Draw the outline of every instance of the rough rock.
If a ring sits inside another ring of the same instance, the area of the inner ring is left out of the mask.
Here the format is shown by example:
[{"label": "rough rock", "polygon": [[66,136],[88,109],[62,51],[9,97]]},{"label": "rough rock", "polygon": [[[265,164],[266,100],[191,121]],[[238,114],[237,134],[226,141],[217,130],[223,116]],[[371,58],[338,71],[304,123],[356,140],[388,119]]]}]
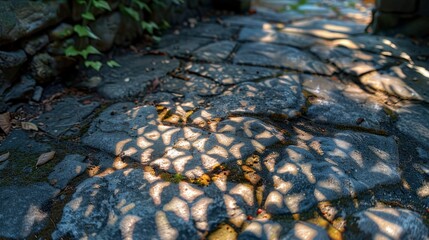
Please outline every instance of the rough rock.
[{"label": "rough rock", "polygon": [[91,40],[96,48],[101,51],[108,51],[112,47],[120,25],[121,20],[121,16],[119,12],[115,12],[109,15],[98,17],[95,22],[90,25],[95,35],[100,38],[96,40]]},{"label": "rough rock", "polygon": [[279,239],[284,240],[329,240],[330,238],[325,230],[319,226],[306,222],[301,221],[297,221],[293,226],[291,230],[285,235],[280,237]]},{"label": "rough rock", "polygon": [[226,27],[219,24],[209,23],[198,23],[195,28],[189,28],[183,29],[180,31],[180,35],[203,37],[218,39],[223,39],[227,40],[232,39],[234,35],[238,33],[238,28],[230,27]]},{"label": "rough rock", "polygon": [[29,55],[34,55],[40,50],[49,44],[49,39],[47,35],[41,35],[31,39],[24,44],[24,51]]},{"label": "rough rock", "polygon": [[181,174],[191,178],[199,177],[220,164],[229,162],[246,157],[257,151],[263,151],[266,147],[283,140],[283,136],[273,127],[258,120],[246,117],[239,117],[231,118],[214,125],[207,131],[191,127],[179,127],[162,125],[159,121],[156,109],[152,106],[135,107],[132,103],[120,103],[112,106],[105,110],[98,118],[94,120],[86,136],[82,139],[83,143],[116,156],[129,156],[134,160],[143,164],[150,164],[168,172]]},{"label": "rough rock", "polygon": [[395,240],[404,239],[427,240],[429,235],[429,231],[427,227],[423,222],[420,216],[416,213],[409,210],[397,208],[371,208],[353,215],[358,218],[357,223],[360,230],[365,233],[368,234],[371,239],[390,239]]},{"label": "rough rock", "polygon": [[159,44],[159,51],[164,52],[170,55],[180,57],[190,57],[192,53],[199,48],[204,46],[212,42],[212,40],[207,38],[200,38],[187,36],[167,35],[163,36]]},{"label": "rough rock", "polygon": [[71,180],[76,177],[85,172],[87,165],[86,163],[83,163],[86,157],[78,154],[72,154],[66,156],[60,163],[56,165],[53,171],[49,174],[48,178],[50,183],[55,187],[60,189],[64,189]]},{"label": "rough rock", "polygon": [[429,123],[427,119],[429,119],[429,110],[427,106],[421,105],[408,105],[396,111],[398,115],[398,120],[396,123],[396,127],[403,133],[416,140],[420,144],[429,147]]},{"label": "rough rock", "polygon": [[35,80],[29,76],[22,76],[20,81],[13,86],[5,95],[3,101],[7,102],[24,98],[26,94],[27,94],[33,91],[36,84]]},{"label": "rough rock", "polygon": [[292,22],[293,21],[301,20],[306,18],[306,16],[300,13],[295,11],[277,12],[271,10],[266,8],[260,7],[255,6],[256,14],[252,15],[252,18],[255,18],[263,20],[274,23],[279,23],[288,24]]},{"label": "rough rock", "polygon": [[346,73],[357,76],[386,67],[395,63],[395,60],[387,58],[385,56],[362,52],[363,51],[353,50],[349,49],[340,47],[318,46],[311,47],[311,52],[317,55],[322,59],[334,64],[338,68]]},{"label": "rough rock", "polygon": [[37,183],[27,186],[14,186],[0,187],[0,238],[12,238],[16,239],[27,238],[31,233],[39,231],[44,227],[49,220],[48,213],[45,207],[45,204],[58,193],[58,190],[50,186],[46,183]]},{"label": "rough rock", "polygon": [[74,30],[72,25],[66,23],[62,23],[55,27],[49,34],[49,38],[52,40],[62,40],[69,37],[73,34]]},{"label": "rough rock", "polygon": [[224,40],[225,41],[221,41],[210,44],[202,47],[198,49],[192,53],[193,58],[200,60],[211,62],[216,62],[224,60],[226,60],[230,55],[234,49],[236,45],[236,43],[232,41]]},{"label": "rough rock", "polygon": [[332,137],[314,137],[306,141],[306,147],[289,146],[280,152],[277,162],[270,177],[273,181],[272,186],[268,191],[269,193],[265,202],[265,209],[272,214],[280,214],[299,213],[309,209],[318,202],[335,200],[343,197],[352,196],[380,185],[389,184],[394,184],[400,181],[400,175],[397,169],[399,164],[398,146],[393,138],[364,133],[345,131],[336,134]]},{"label": "rough rock", "polygon": [[243,41],[264,42],[269,43],[273,43],[285,45],[289,45],[294,47],[303,48],[307,48],[311,46],[316,43],[316,38],[309,36],[300,34],[290,33],[284,33],[272,30],[247,28],[243,28],[240,32],[238,40]]},{"label": "rough rock", "polygon": [[103,78],[97,89],[100,94],[107,98],[114,99],[121,99],[135,96],[141,93],[144,93],[153,80],[163,77],[169,72],[180,66],[179,61],[174,59],[170,59],[164,56],[147,56],[129,55],[127,56],[119,57],[115,59],[121,66],[120,68],[105,68],[101,70],[100,75]]},{"label": "rough rock", "polygon": [[[52,238],[57,239],[66,234],[74,238],[104,238],[173,239],[179,238],[194,239],[200,239],[204,233],[214,229],[219,223],[235,215],[229,215],[241,208],[245,210],[246,202],[250,200],[239,194],[233,194],[234,190],[230,185],[225,185],[224,189],[213,184],[205,188],[183,182],[176,184],[164,181],[160,178],[140,169],[128,169],[117,171],[107,175],[92,178],[85,181],[77,187],[72,199],[65,207],[62,219],[57,225],[57,230],[53,233]],[[233,208],[226,206],[232,204]],[[91,214],[87,214],[89,210],[90,208]]]},{"label": "rough rock", "polygon": [[307,109],[307,116],[318,122],[342,125],[351,126],[358,126],[372,129],[385,130],[390,122],[389,117],[384,110],[383,105],[372,99],[370,95],[362,90],[358,87],[353,85],[345,85],[339,82],[327,78],[317,77],[306,75],[302,85],[304,89],[314,95],[308,99],[310,104]]},{"label": "rough rock", "polygon": [[184,95],[189,92],[194,92],[201,96],[208,96],[217,95],[223,92],[224,87],[209,79],[195,75],[189,74],[184,74],[179,76],[182,78],[167,77],[161,80],[160,87],[160,91],[176,93]]},{"label": "rough rock", "polygon": [[360,77],[360,82],[365,85],[376,90],[382,91],[398,97],[402,99],[406,99],[423,100],[429,103],[429,77],[428,64],[421,62],[417,62],[414,64],[403,64],[399,66],[392,67],[388,70],[375,72]]},{"label": "rough rock", "polygon": [[59,67],[57,62],[55,58],[50,55],[46,53],[40,53],[35,55],[31,61],[30,66],[32,78],[33,76],[39,84],[44,84],[48,83],[52,81],[59,75],[58,68]]},{"label": "rough rock", "polygon": [[251,221],[249,225],[245,227],[238,237],[239,240],[244,240],[257,239],[264,240],[279,239],[280,233],[282,231],[282,227],[279,223],[272,221],[261,219],[258,219]]},{"label": "rough rock", "polygon": [[260,66],[277,67],[302,71],[326,75],[331,75],[335,72],[335,68],[328,64],[321,62],[313,56],[305,52],[292,47],[263,43],[245,43],[240,47],[235,56],[234,63],[248,64],[253,65]]},{"label": "rough rock", "polygon": [[208,64],[190,63],[185,66],[185,68],[187,71],[210,78],[219,83],[223,85],[228,85],[237,84],[243,82],[248,82],[270,77],[273,77],[281,73],[281,71],[277,70],[259,67],[247,66],[243,66],[227,64]]},{"label": "rough rock", "polygon": [[32,100],[36,102],[40,102],[41,99],[43,94],[44,89],[40,86],[36,86],[34,90],[34,92],[32,96]]},{"label": "rough rock", "polygon": [[0,51],[0,79],[3,80],[10,82],[15,79],[21,65],[27,61],[27,57],[24,51],[22,50],[19,50],[11,52]]},{"label": "rough rock", "polygon": [[0,30],[0,44],[10,43],[18,40],[35,32],[60,22],[65,16],[60,10],[62,3],[56,2],[49,2],[49,3],[24,0],[18,0],[14,1],[4,1],[0,2],[0,16],[2,28]]},{"label": "rough rock", "polygon": [[73,135],[78,134],[79,128],[76,129],[77,126],[81,126],[82,122],[87,117],[99,106],[99,102],[92,102],[85,105],[80,103],[78,99],[72,98],[66,98],[54,105],[52,111],[46,112],[39,116],[39,118],[35,120],[35,123],[42,123],[39,127],[50,134],[54,136],[69,135]]},{"label": "rough rock", "polygon": [[298,116],[300,110],[304,105],[304,100],[301,89],[300,79],[299,75],[286,75],[256,83],[244,83],[240,84],[218,96],[212,99],[208,100],[209,107],[190,116],[194,123],[199,125],[210,119],[223,118],[231,114],[253,114],[269,116],[274,115],[279,115],[285,118],[292,118]]}]

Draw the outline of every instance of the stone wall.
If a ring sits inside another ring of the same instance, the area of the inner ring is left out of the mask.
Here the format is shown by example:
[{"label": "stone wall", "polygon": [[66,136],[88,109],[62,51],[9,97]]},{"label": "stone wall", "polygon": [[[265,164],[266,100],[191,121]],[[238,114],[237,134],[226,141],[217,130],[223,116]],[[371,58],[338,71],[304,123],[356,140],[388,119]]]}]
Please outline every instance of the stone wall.
[{"label": "stone wall", "polygon": [[373,20],[369,27],[373,33],[402,34],[420,37],[429,35],[429,13],[429,0],[376,0],[376,6],[373,12]]},{"label": "stone wall", "polygon": [[[75,60],[64,55],[65,47],[73,44],[76,39],[72,25],[80,22],[83,9],[75,0],[49,0],[41,1],[19,0],[2,0],[0,4],[0,97],[3,102],[12,101],[26,94],[22,93],[34,91],[36,85],[44,85],[59,77],[63,71],[77,64]],[[125,45],[143,34],[140,25],[128,16],[119,12],[117,0],[109,0],[112,11],[96,11],[97,19],[90,26],[93,32],[101,38],[91,43],[103,52],[111,49],[113,45]],[[153,9],[151,16],[145,16],[141,15],[144,19],[156,21],[166,20],[172,25],[182,23],[185,19],[202,15],[210,6],[211,0],[187,0],[184,4],[178,5],[166,0],[166,7]],[[17,90],[15,86],[11,88],[12,84],[21,87]]]}]

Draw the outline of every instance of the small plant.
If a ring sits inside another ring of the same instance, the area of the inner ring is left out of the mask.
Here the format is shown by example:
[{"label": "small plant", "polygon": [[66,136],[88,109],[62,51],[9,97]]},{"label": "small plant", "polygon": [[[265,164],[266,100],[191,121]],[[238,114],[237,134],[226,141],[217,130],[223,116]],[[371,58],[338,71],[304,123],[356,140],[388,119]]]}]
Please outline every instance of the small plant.
[{"label": "small plant", "polygon": [[[97,48],[90,43],[90,39],[98,40],[99,38],[90,28],[89,24],[97,19],[97,15],[95,14],[95,10],[102,11],[112,11],[111,7],[107,1],[103,0],[73,0],[84,7],[83,13],[81,14],[82,22],[74,25],[73,30],[79,38],[77,44],[68,46],[65,50],[65,55],[69,57],[79,57],[83,58],[85,67],[92,68],[99,72],[103,65],[102,61],[90,60],[90,55],[98,55],[102,54]],[[152,13],[152,8],[142,0],[118,0],[119,2],[118,6],[121,13],[130,17],[135,21],[139,23],[144,32],[150,35],[155,41],[159,41],[159,37],[154,34],[162,28],[169,28],[169,23],[163,20],[161,28],[156,22],[143,20],[142,13]],[[166,7],[166,0],[152,0],[151,3],[162,7]],[[119,63],[113,60],[110,60],[105,63],[109,67],[120,67]],[[173,4],[183,4],[185,0],[173,0]]]}]

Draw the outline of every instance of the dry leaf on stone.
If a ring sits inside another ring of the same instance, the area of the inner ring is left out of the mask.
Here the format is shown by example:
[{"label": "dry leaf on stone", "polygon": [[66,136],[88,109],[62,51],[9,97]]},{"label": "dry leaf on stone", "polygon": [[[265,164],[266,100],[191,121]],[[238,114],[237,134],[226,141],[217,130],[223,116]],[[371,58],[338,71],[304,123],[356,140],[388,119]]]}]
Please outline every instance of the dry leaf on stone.
[{"label": "dry leaf on stone", "polygon": [[7,135],[10,132],[11,128],[11,121],[10,114],[9,112],[5,112],[7,113],[0,114],[0,127]]},{"label": "dry leaf on stone", "polygon": [[37,125],[33,124],[35,123],[27,122],[21,122],[21,125],[22,129],[27,130],[31,130],[38,131],[38,129]]},{"label": "dry leaf on stone", "polygon": [[0,155],[0,163],[5,161],[9,158],[10,154],[8,151],[7,153]]},{"label": "dry leaf on stone", "polygon": [[56,152],[55,151],[51,151],[51,152],[44,153],[40,155],[36,164],[36,166],[38,166],[42,165],[51,160],[54,158]]}]

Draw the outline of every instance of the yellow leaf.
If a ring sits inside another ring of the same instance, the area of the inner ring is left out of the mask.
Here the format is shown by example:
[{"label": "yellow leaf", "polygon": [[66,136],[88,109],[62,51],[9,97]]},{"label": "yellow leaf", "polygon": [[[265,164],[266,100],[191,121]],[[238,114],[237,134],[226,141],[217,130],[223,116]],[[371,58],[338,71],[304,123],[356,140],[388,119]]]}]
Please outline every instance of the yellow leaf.
[{"label": "yellow leaf", "polygon": [[7,153],[0,155],[0,163],[5,161],[9,158],[10,154],[8,151]]},{"label": "yellow leaf", "polygon": [[9,133],[11,129],[10,114],[9,112],[5,112],[7,113],[0,114],[0,128],[7,134]]},{"label": "yellow leaf", "polygon": [[37,125],[33,124],[35,123],[27,122],[21,122],[21,125],[22,129],[27,130],[31,130],[38,131],[38,129]]},{"label": "yellow leaf", "polygon": [[46,163],[54,158],[56,152],[55,151],[51,151],[51,152],[44,153],[40,155],[36,164],[36,166],[38,166],[42,165]]}]

